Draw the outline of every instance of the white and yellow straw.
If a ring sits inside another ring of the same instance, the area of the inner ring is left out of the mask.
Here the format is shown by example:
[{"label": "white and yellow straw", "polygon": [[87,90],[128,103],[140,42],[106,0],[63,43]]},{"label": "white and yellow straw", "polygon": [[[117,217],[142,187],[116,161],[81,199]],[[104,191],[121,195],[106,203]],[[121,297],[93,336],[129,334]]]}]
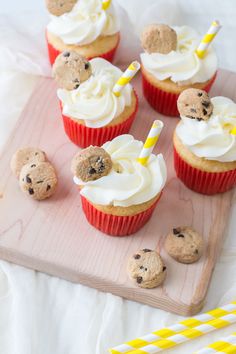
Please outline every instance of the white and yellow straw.
[{"label": "white and yellow straw", "polygon": [[182,343],[201,336],[207,333],[226,326],[236,322],[236,301],[227,305],[220,307],[208,312],[182,321],[177,324],[151,333],[120,345],[109,350],[113,354],[121,354],[125,353],[134,354],[154,354],[169,348],[174,347]]},{"label": "white and yellow straw", "polygon": [[204,57],[209,46],[213,40],[220,29],[221,27],[220,23],[217,21],[213,21],[208,31],[204,36],[201,41],[197,49],[196,48],[196,53],[200,59],[204,58]]},{"label": "white and yellow straw", "polygon": [[103,10],[107,10],[110,6],[111,4],[111,0],[102,0],[102,8]]},{"label": "white and yellow straw", "polygon": [[164,125],[162,121],[158,120],[155,120],[151,128],[147,138],[144,144],[140,154],[138,158],[138,162],[143,165],[145,166],[146,165],[151,154],[154,148],[154,147],[158,140],[161,133],[162,129]]},{"label": "white and yellow straw", "polygon": [[137,61],[133,61],[119,79],[115,85],[113,89],[113,93],[118,97],[119,97],[122,90],[131,80],[139,70],[140,68],[140,63]]},{"label": "white and yellow straw", "polygon": [[215,342],[196,352],[194,353],[197,354],[212,354],[219,353],[223,354],[223,353],[227,354],[232,353],[230,354],[236,353],[236,332],[233,333],[233,334],[227,337]]}]

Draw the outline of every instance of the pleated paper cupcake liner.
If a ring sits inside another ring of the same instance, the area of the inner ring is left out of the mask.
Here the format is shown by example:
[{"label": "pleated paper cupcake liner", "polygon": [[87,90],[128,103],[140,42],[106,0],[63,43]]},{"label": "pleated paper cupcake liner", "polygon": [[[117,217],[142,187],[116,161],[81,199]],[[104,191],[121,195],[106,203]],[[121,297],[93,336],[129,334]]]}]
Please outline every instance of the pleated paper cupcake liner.
[{"label": "pleated paper cupcake liner", "polygon": [[[164,115],[171,116],[175,116],[173,117],[179,116],[179,113],[177,107],[177,100],[179,96],[179,94],[177,94],[165,91],[155,86],[147,80],[147,79],[143,73],[142,78],[143,92],[146,99],[151,106],[158,112]],[[207,92],[209,91],[215,80],[216,76],[216,73],[213,78],[211,80],[203,89]]]},{"label": "pleated paper cupcake liner", "polygon": [[236,186],[236,169],[225,172],[207,172],[193,167],[185,161],[182,158],[174,148],[174,164],[176,173],[178,178],[190,189],[201,194],[212,195],[225,192]]},{"label": "pleated paper cupcake liner", "polygon": [[148,221],[151,217],[154,210],[157,204],[160,199],[161,195],[147,210],[146,210],[135,215],[129,216],[117,216],[105,213],[99,210],[92,205],[85,197],[81,196],[83,210],[87,219],[90,224],[99,230],[108,235],[113,236],[127,236],[135,233],[143,227]]},{"label": "pleated paper cupcake liner", "polygon": [[[53,47],[53,46],[48,40],[47,36],[46,34],[46,39],[48,51],[49,60],[52,66],[54,64],[55,60],[57,57],[57,56],[62,52]],[[103,54],[90,57],[86,58],[89,60],[98,57],[102,58],[110,62],[112,62],[114,58],[117,48],[119,44],[119,40],[117,44],[112,50],[111,50],[104,53]]]},{"label": "pleated paper cupcake liner", "polygon": [[[99,146],[103,145],[107,141],[109,141],[120,135],[129,133],[131,127],[136,115],[138,107],[138,97],[135,92],[136,100],[136,105],[135,109],[131,115],[125,121],[120,123],[113,126],[106,126],[99,128],[91,128],[77,122],[69,117],[62,114],[64,126],[65,131],[70,140],[79,147],[83,148],[87,147],[91,145]],[[61,107],[61,101],[60,104]]]}]

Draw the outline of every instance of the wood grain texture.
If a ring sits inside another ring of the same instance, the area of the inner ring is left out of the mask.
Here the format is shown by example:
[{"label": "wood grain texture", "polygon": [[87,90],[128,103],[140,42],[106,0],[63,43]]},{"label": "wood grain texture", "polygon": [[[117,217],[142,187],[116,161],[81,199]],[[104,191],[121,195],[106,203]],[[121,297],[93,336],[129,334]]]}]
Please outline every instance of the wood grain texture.
[{"label": "wood grain texture", "polygon": [[[201,310],[216,261],[222,246],[233,195],[233,191],[211,197],[197,194],[187,189],[175,176],[172,158],[172,138],[173,130],[177,122],[177,118],[162,117],[151,109],[142,97],[140,79],[136,78],[134,85],[140,97],[140,108],[131,133],[138,139],[144,139],[154,119],[162,118],[166,126],[154,152],[162,151],[168,165],[168,181],[161,200],[158,205],[150,222],[134,236],[119,238],[106,236],[88,224],[82,212],[79,193],[72,181],[70,166],[71,159],[78,149],[68,139],[64,134],[53,80],[42,78],[24,110],[2,154],[0,162],[0,195],[0,258],[44,272],[124,297],[136,301],[183,315],[192,315]],[[59,185],[57,192],[52,198],[41,202],[34,201],[22,194],[15,178],[11,173],[9,165],[10,159],[15,150],[24,146],[36,146],[44,149],[58,171]],[[129,281],[126,272],[127,258],[140,248],[159,249],[167,266],[168,275],[163,287],[150,290],[138,288]],[[179,225],[191,225],[204,235],[206,246],[204,254],[200,261],[191,265],[178,264],[165,253],[163,246],[165,236],[172,227]],[[225,71],[220,71],[216,82],[211,92],[211,96],[224,95],[236,100],[235,84],[236,75]]]}]

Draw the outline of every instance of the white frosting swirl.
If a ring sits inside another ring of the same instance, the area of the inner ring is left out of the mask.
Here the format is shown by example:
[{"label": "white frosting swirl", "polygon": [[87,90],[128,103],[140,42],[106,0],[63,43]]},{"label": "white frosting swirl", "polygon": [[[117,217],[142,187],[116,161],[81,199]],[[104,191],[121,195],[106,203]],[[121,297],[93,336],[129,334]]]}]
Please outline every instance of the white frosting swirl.
[{"label": "white frosting swirl", "polygon": [[74,182],[79,185],[84,185],[80,193],[93,204],[120,206],[126,207],[143,203],[149,201],[161,192],[166,182],[167,176],[166,165],[164,160],[162,154],[156,155],[152,154],[146,167],[137,162],[137,159],[143,146],[142,142],[134,139],[132,135],[124,134],[126,135],[121,135],[101,146],[110,154],[114,166],[108,175],[94,181],[87,182],[85,183],[74,176]]},{"label": "white frosting swirl", "polygon": [[117,11],[112,1],[110,7],[106,10],[102,9],[102,0],[78,0],[71,11],[60,16],[55,16],[51,15],[51,21],[47,27],[48,31],[56,35],[66,44],[72,44],[85,45],[94,42],[99,36],[104,35],[102,36],[112,35],[118,32],[120,28],[120,26],[117,14]]},{"label": "white frosting swirl", "polygon": [[206,81],[213,77],[217,69],[217,58],[214,49],[210,46],[204,59],[200,59],[197,55],[195,51],[200,42],[201,38],[194,29],[187,26],[180,27],[173,27],[177,34],[177,50],[166,54],[155,53],[149,54],[145,52],[141,54],[141,60],[144,68],[159,80],[172,79],[170,80],[180,85],[186,85]]},{"label": "white frosting swirl", "polygon": [[231,134],[230,133],[231,129],[236,126],[236,104],[231,100],[225,97],[215,97],[211,99],[214,106],[213,113],[208,121],[199,121],[182,116],[181,120],[176,129],[176,133],[186,147],[198,157],[203,157],[209,160],[216,160],[222,162],[229,162],[236,161],[236,136]]},{"label": "white frosting swirl", "polygon": [[63,102],[63,114],[70,117],[84,120],[86,126],[88,127],[97,128],[102,127],[108,124],[123,112],[126,106],[130,106],[132,99],[132,86],[128,83],[122,91],[120,97],[116,97],[112,91],[115,84],[122,74],[122,71],[104,59],[100,58],[95,58],[90,61],[92,68],[92,76],[86,81],[81,84],[78,89],[68,91],[64,89],[60,89],[57,91],[59,99]]}]

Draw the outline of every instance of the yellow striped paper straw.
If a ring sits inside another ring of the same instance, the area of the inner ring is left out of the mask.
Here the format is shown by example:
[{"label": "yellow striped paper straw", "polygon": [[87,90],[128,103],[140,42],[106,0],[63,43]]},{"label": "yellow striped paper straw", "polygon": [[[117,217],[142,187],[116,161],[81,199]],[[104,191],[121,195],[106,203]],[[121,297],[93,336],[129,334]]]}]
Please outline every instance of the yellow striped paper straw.
[{"label": "yellow striped paper straw", "polygon": [[204,57],[209,46],[220,29],[221,27],[220,23],[217,21],[213,21],[208,31],[204,36],[201,41],[197,49],[196,48],[196,53],[200,59],[204,58]]},{"label": "yellow striped paper straw", "polygon": [[[121,354],[125,353],[136,354],[155,353],[161,350],[169,348],[178,344],[178,340],[186,340],[194,338],[194,334],[198,333],[201,335],[204,329],[213,329],[221,328],[220,325],[223,324],[227,325],[236,320],[236,301],[202,314],[189,318],[169,327],[161,329],[141,337],[127,342],[111,349],[110,348],[110,353],[115,354]],[[192,332],[200,326],[201,331]],[[160,346],[158,349],[158,342]],[[146,348],[146,351],[143,349]]]},{"label": "yellow striped paper straw", "polygon": [[102,8],[103,10],[107,10],[110,6],[111,4],[111,0],[102,0]]},{"label": "yellow striped paper straw", "polygon": [[231,134],[236,135],[236,125],[230,132]]},{"label": "yellow striped paper straw", "polygon": [[155,120],[151,128],[147,138],[144,144],[141,152],[138,158],[138,162],[143,165],[145,166],[146,165],[151,154],[154,148],[154,147],[158,140],[161,132],[164,125],[162,121],[158,120]]},{"label": "yellow striped paper straw", "polygon": [[233,334],[220,340],[215,342],[196,352],[194,353],[197,354],[205,354],[224,353],[226,354],[233,353],[231,354],[236,353],[236,332],[233,333]]},{"label": "yellow striped paper straw", "polygon": [[137,61],[133,61],[119,79],[115,85],[113,89],[113,93],[118,97],[119,97],[122,90],[131,80],[139,70],[140,68],[140,63]]}]

